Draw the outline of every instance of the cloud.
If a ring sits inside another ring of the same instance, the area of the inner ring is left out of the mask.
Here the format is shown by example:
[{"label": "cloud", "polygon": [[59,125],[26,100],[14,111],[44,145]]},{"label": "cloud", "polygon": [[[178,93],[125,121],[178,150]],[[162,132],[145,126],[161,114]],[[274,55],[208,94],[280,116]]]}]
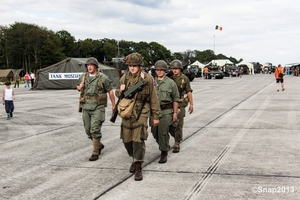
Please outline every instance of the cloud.
[{"label": "cloud", "polygon": [[[43,0],[38,1],[28,0],[21,1],[12,0],[1,3],[0,12],[0,25],[8,25],[17,22],[33,23],[47,28],[54,31],[66,30],[72,34],[77,40],[89,38],[95,39],[110,38],[119,40],[157,42],[174,52],[182,52],[188,50],[200,50],[215,49],[216,53],[220,53],[237,58],[242,58],[248,61],[267,62],[272,62],[273,64],[299,62],[298,56],[299,36],[300,27],[298,21],[300,14],[296,6],[297,0],[257,0],[247,1],[239,0],[217,1],[191,0],[187,1],[177,0],[87,0],[60,1],[56,0],[49,1]],[[214,30],[216,25],[223,26],[223,31]]]}]

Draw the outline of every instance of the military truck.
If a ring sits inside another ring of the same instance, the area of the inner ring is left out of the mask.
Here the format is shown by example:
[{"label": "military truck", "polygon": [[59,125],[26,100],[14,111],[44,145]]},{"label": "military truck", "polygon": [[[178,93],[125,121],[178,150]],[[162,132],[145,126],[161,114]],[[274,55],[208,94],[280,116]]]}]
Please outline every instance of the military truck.
[{"label": "military truck", "polygon": [[211,65],[213,66],[207,66],[209,70],[208,75],[208,79],[213,79],[211,78],[219,79],[223,79],[224,77],[224,72],[220,70],[219,71],[219,67],[215,65]]},{"label": "military truck", "polygon": [[201,77],[202,73],[202,69],[197,65],[192,65],[188,66],[188,69],[190,73],[194,73],[196,77]]},{"label": "military truck", "polygon": [[190,70],[188,67],[188,65],[183,65],[183,71],[182,69],[183,74],[184,74],[188,77],[190,82],[192,82],[196,76],[195,71],[194,70]]}]

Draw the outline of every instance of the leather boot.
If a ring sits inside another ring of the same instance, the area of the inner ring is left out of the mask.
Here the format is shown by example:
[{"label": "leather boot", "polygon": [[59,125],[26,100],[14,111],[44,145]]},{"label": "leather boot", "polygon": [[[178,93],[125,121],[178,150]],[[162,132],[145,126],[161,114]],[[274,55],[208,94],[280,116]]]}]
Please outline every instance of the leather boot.
[{"label": "leather boot", "polygon": [[179,153],[180,149],[180,142],[176,142],[176,140],[173,148],[173,153]]},{"label": "leather boot", "polygon": [[93,138],[92,140],[93,148],[92,155],[89,159],[89,161],[94,161],[98,160],[99,155],[101,152],[101,151],[104,147],[104,145],[100,143],[100,139],[97,139]]},{"label": "leather boot", "polygon": [[133,162],[130,167],[129,172],[131,173],[135,173],[135,163]]},{"label": "leather boot", "polygon": [[159,162],[159,163],[163,164],[161,163],[166,163],[167,162],[167,158],[168,152],[166,151],[161,151],[161,156]]},{"label": "leather boot", "polygon": [[134,179],[135,181],[139,181],[143,180],[142,169],[141,167],[142,163],[140,162],[136,162],[135,165],[135,175]]}]

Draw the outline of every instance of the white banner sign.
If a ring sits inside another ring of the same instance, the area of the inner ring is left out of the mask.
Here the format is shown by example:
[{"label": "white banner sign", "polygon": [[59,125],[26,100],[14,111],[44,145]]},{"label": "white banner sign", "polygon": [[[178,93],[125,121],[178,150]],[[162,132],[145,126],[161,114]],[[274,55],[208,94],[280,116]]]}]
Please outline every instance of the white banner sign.
[{"label": "white banner sign", "polygon": [[79,79],[79,78],[82,73],[49,73],[49,80],[55,80],[70,79]]}]

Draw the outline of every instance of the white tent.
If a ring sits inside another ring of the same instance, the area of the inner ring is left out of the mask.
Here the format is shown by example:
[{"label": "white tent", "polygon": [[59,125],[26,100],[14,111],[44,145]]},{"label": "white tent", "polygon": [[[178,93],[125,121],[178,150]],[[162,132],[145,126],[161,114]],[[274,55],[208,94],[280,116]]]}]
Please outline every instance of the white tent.
[{"label": "white tent", "polygon": [[198,61],[196,61],[188,66],[187,68],[189,69],[191,66],[198,66],[199,68],[200,70],[201,68],[201,72],[202,74],[201,75],[203,76],[203,69],[205,65],[201,63],[197,60]]},{"label": "white tent", "polygon": [[219,67],[222,67],[226,65],[226,64],[230,64],[233,65],[233,64],[230,60],[226,59],[219,59],[217,60],[213,60],[206,65],[206,66],[210,66],[215,65]]},{"label": "white tent", "polygon": [[254,68],[253,64],[247,61],[243,61],[245,60],[241,61],[241,62],[237,64],[237,66],[241,66],[244,65],[248,66],[249,70],[249,74],[253,74],[254,72]]}]

